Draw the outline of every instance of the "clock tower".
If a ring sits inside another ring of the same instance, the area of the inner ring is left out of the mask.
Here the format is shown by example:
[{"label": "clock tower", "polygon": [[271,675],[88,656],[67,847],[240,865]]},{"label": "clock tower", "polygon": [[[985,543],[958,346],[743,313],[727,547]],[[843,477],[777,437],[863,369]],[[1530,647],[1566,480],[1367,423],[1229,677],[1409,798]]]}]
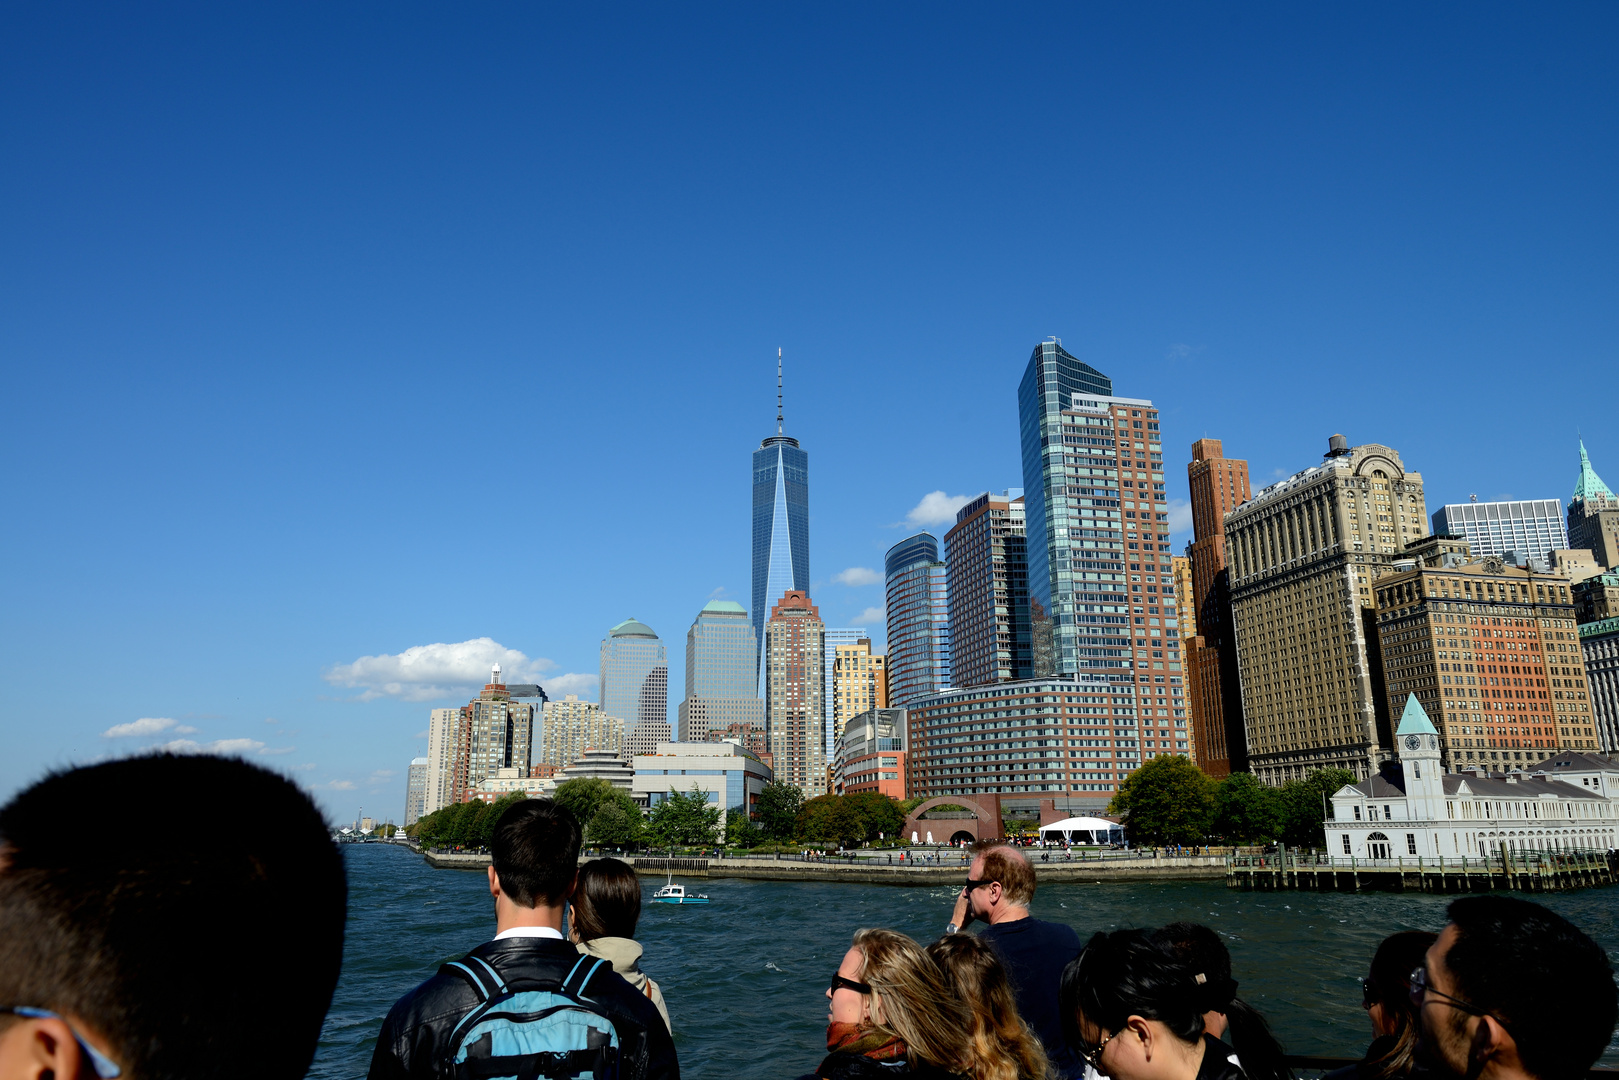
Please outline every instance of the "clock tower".
[{"label": "clock tower", "polygon": [[1432,821],[1440,819],[1444,800],[1439,734],[1415,694],[1410,694],[1407,699],[1396,733],[1395,739],[1404,777],[1407,814],[1412,821]]}]

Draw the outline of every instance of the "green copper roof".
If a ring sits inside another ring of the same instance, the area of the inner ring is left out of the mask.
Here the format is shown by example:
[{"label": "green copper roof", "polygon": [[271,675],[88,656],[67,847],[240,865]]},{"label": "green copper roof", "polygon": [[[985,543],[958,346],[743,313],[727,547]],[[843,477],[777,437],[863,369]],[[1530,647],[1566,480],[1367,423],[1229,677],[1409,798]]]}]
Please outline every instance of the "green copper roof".
[{"label": "green copper roof", "polygon": [[717,613],[747,615],[746,609],[736,602],[721,600],[715,600],[707,602],[702,609],[702,613]]},{"label": "green copper roof", "polygon": [[1397,737],[1411,734],[1439,734],[1415,694],[1409,694],[1396,733]]},{"label": "green copper roof", "polygon": [[1579,501],[1596,496],[1615,497],[1613,493],[1595,472],[1591,465],[1587,452],[1581,439],[1580,446],[1580,455],[1581,471],[1571,501]]},{"label": "green copper roof", "polygon": [[644,637],[657,638],[656,634],[651,628],[631,617],[611,628],[609,632],[610,637]]}]

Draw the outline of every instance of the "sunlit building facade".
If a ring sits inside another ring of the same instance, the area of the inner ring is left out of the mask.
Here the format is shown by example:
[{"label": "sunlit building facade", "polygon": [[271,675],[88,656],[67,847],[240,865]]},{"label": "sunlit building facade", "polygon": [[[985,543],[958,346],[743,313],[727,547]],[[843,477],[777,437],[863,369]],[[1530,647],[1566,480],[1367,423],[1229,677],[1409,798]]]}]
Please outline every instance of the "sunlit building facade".
[{"label": "sunlit building facade", "polygon": [[732,601],[714,600],[703,606],[688,631],[686,643],[685,697],[679,708],[678,738],[685,742],[708,742],[714,733],[739,724],[764,730],[764,703],[757,691],[757,638],[747,611]]},{"label": "sunlit building facade", "polygon": [[827,767],[824,739],[824,624],[806,592],[788,590],[772,608],[765,626],[766,690],[766,727],[775,779],[798,787],[807,799],[826,793]]},{"label": "sunlit building facade", "polygon": [[560,700],[546,702],[542,707],[540,747],[537,763],[563,768],[582,758],[586,750],[608,751],[623,756],[625,740],[625,722],[623,718],[607,714],[599,704],[581,700],[575,695],[566,695]]},{"label": "sunlit building facade", "polygon": [[654,630],[631,617],[613,627],[601,644],[600,663],[600,703],[603,712],[625,721],[625,739],[623,751],[626,756],[648,752],[658,743],[671,741],[667,696],[668,673],[665,649]]},{"label": "sunlit building facade", "polygon": [[1024,501],[1020,489],[1010,489],[998,495],[985,492],[962,507],[953,526],[944,537],[951,644],[951,680],[957,686],[975,686],[1027,678],[1031,670]]},{"label": "sunlit building facade", "polygon": [[951,685],[951,641],[949,621],[948,569],[940,559],[937,539],[924,531],[901,541],[889,550],[885,559],[888,697],[891,707],[903,707],[912,699],[927,696]]}]

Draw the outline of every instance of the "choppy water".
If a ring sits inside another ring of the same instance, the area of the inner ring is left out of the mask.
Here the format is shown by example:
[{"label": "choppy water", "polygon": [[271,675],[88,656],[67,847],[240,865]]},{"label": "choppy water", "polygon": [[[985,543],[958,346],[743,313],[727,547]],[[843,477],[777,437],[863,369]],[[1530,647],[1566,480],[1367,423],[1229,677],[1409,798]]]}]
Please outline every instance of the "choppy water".
[{"label": "choppy water", "polygon": [[[926,942],[939,934],[951,911],[954,891],[934,888],[759,882],[717,879],[692,881],[715,900],[708,906],[646,905],[638,936],[646,948],[642,966],[661,984],[671,1013],[683,1075],[701,1080],[773,1080],[811,1070],[824,1054],[825,988],[857,927],[886,925]],[[1033,914],[1073,925],[1082,939],[1099,930],[1194,919],[1218,929],[1229,943],[1242,996],[1264,1011],[1291,1053],[1358,1054],[1370,1040],[1358,983],[1379,940],[1396,930],[1441,928],[1446,897],[1406,894],[1241,893],[1210,882],[1047,885],[1037,891]],[[438,967],[494,935],[492,907],[484,873],[434,870],[407,850],[375,844],[346,847],[351,893],[345,964],[311,1077],[351,1080],[365,1075],[382,1019],[393,1001]],[[1592,935],[1613,956],[1619,955],[1619,894],[1610,889],[1549,896],[1543,901]],[[1619,1065],[1619,1048],[1611,1046],[1604,1062]],[[648,898],[659,883],[645,881]]]}]

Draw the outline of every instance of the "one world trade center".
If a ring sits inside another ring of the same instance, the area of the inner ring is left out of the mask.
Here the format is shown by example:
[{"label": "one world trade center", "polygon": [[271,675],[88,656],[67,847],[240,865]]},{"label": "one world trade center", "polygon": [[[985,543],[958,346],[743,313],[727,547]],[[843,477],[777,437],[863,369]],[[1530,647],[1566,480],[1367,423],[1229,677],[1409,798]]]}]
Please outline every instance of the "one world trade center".
[{"label": "one world trade center", "polygon": [[778,410],[776,435],[765,439],[753,455],[752,595],[751,616],[758,648],[757,677],[760,698],[765,697],[764,627],[770,608],[789,590],[809,591],[808,500],[808,458],[797,439],[784,435],[781,388],[781,358],[778,350]]}]

